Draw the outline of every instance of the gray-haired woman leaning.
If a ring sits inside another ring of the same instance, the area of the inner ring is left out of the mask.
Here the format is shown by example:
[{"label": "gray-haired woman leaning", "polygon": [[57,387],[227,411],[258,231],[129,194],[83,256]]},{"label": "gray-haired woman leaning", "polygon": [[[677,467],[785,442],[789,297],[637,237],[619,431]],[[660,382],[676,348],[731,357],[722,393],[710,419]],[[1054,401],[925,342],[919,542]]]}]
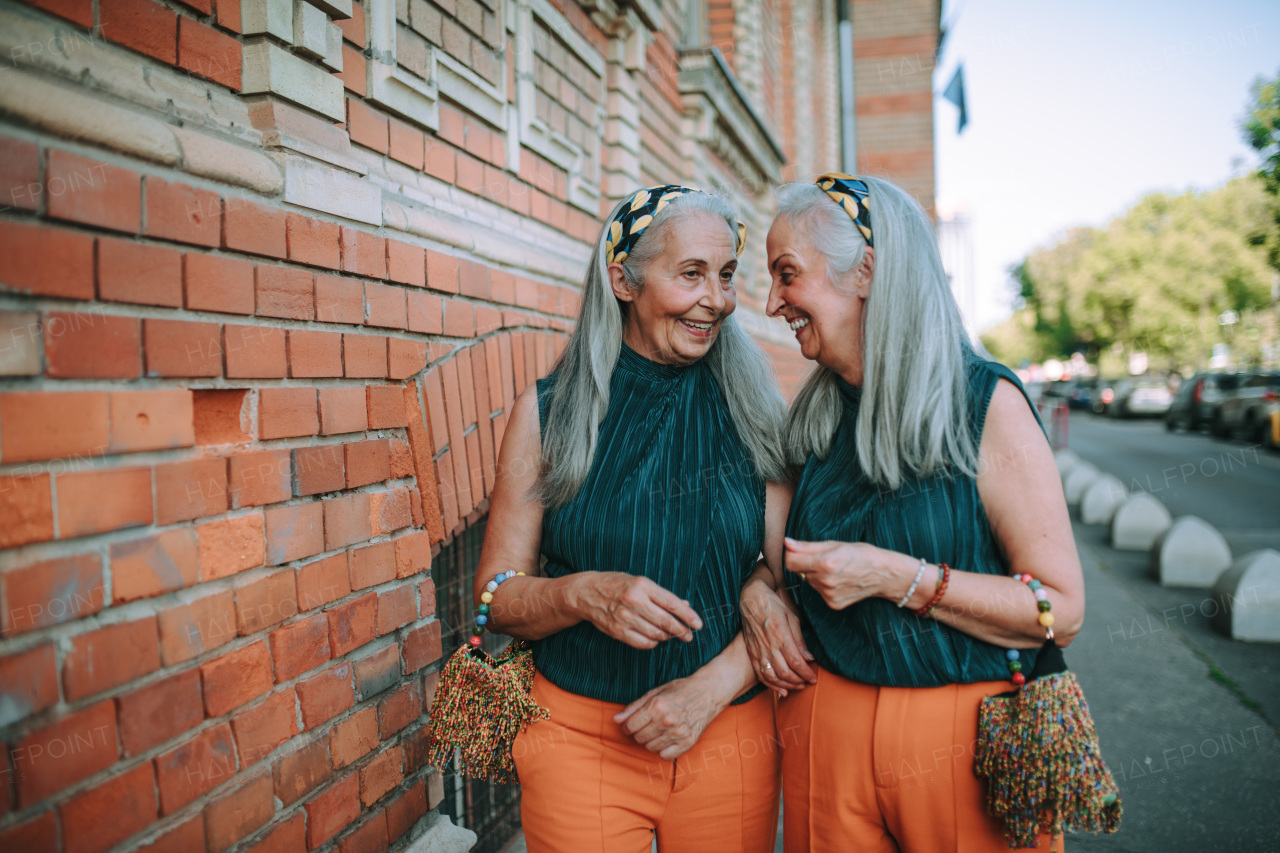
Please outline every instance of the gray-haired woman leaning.
[{"label": "gray-haired woman leaning", "polygon": [[[766,241],[772,281],[767,311],[788,321],[805,357],[819,364],[793,403],[786,430],[787,457],[798,473],[788,516],[783,559],[761,567],[743,592],[744,633],[761,678],[783,694],[777,713],[783,756],[785,849],[790,853],[838,851],[1006,851],[1001,825],[987,813],[983,785],[974,774],[979,702],[1025,680],[1048,633],[1065,647],[1083,623],[1084,599],[1080,564],[1050,447],[1021,385],[1008,369],[978,357],[970,347],[925,212],[899,187],[875,178],[828,174],[813,184],[791,184],[778,189],[779,212]],[[1040,837],[1040,849],[1061,849],[1062,838]]]},{"label": "gray-haired woman leaning", "polygon": [[745,234],[725,200],[684,187],[666,186],[635,192],[614,209],[590,259],[579,322],[553,374],[519,397],[504,437],[476,586],[476,599],[488,601],[488,628],[534,642],[533,697],[551,716],[528,726],[514,743],[513,754],[523,790],[522,821],[530,851],[537,853],[648,853],[655,835],[662,851],[770,851],[776,831],[780,782],[772,696],[759,685],[739,630],[737,598],[765,540],[766,483],[783,475],[780,432],[784,408],[766,357],[731,318],[737,301],[733,281]]}]

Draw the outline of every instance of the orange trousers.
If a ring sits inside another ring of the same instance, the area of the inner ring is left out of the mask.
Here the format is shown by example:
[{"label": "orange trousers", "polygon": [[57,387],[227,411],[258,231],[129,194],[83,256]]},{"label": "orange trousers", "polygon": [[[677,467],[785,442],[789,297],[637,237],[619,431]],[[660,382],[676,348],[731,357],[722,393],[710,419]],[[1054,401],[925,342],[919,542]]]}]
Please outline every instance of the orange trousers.
[{"label": "orange trousers", "polygon": [[655,834],[661,853],[771,853],[776,843],[779,808],[781,750],[777,739],[772,694],[764,692],[745,703],[727,708],[712,722],[692,749],[673,761],[665,761],[635,742],[611,717],[626,706],[591,699],[560,689],[537,673],[533,684],[532,697],[551,713],[550,719],[532,722],[513,743],[513,754],[522,787],[521,816],[529,853],[649,853]]},{"label": "orange trousers", "polygon": [[[1008,853],[1000,823],[986,813],[985,783],[973,774],[979,701],[986,696],[1012,689],[1006,680],[928,688],[877,687],[849,680],[815,666],[817,683],[778,701],[777,720],[782,751],[785,853],[897,853]],[[1037,849],[1063,852],[1063,839],[1043,837]]]}]

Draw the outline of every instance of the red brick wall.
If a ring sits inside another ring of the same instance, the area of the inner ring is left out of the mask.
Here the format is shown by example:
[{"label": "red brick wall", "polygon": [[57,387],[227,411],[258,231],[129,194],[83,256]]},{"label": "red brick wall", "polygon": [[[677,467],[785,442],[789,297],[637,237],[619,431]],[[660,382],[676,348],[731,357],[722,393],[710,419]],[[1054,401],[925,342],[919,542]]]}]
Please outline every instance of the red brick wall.
[{"label": "red brick wall", "polygon": [[[187,187],[177,175],[137,172],[70,155],[57,142],[5,140],[28,174],[43,162],[46,192],[29,216],[0,224],[0,280],[6,296],[7,389],[0,395],[0,544],[7,550],[0,585],[3,614],[0,695],[12,771],[0,778],[0,849],[37,849],[18,840],[58,834],[64,850],[101,849],[128,838],[188,837],[216,851],[268,826],[314,843],[345,832],[384,839],[440,800],[439,775],[424,768],[422,715],[435,683],[420,672],[442,654],[428,569],[432,547],[485,509],[505,417],[515,394],[550,367],[578,294],[370,233]],[[87,175],[73,194],[53,195],[52,180]]]},{"label": "red brick wall", "polygon": [[[0,851],[219,850],[386,850],[442,798],[441,777],[425,760],[426,718],[442,653],[430,566],[433,549],[486,511],[505,419],[516,393],[547,372],[577,311],[578,292],[360,226],[342,224],[161,164],[97,150],[31,126],[0,127],[0,201],[8,207],[0,227],[0,773]],[[567,203],[565,173],[527,150],[509,172],[501,139],[483,123],[445,104],[439,134],[425,132],[362,101],[363,16],[358,5],[346,32],[347,131],[355,143],[581,240],[594,239],[598,222]],[[103,37],[237,89],[236,3],[176,10],[144,0],[98,0]],[[93,23],[93,6],[87,1],[46,6],[85,27]]]},{"label": "red brick wall", "polygon": [[885,177],[908,189],[931,215],[934,210],[935,180],[933,130],[933,85],[934,56],[938,46],[940,3],[936,0],[902,0],[893,3],[882,0],[852,0],[854,39],[858,164],[860,171]]}]

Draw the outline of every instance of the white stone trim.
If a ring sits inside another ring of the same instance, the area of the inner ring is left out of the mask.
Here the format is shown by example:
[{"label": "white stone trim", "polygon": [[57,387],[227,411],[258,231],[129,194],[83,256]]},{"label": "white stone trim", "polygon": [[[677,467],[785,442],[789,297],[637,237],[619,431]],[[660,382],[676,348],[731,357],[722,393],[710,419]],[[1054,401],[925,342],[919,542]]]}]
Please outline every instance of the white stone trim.
[{"label": "white stone trim", "polygon": [[426,45],[428,77],[425,81],[400,66],[397,61],[395,0],[368,0],[368,29],[372,55],[368,64],[368,100],[379,104],[421,126],[433,130],[439,130],[439,98],[443,95],[457,102],[504,132],[508,127],[507,112],[505,56],[499,61],[501,85],[495,86],[434,45]]},{"label": "white stone trim", "polygon": [[[600,187],[598,182],[590,182],[582,176],[587,154],[581,146],[551,128],[536,115],[536,86],[534,80],[534,17],[567,46],[603,83],[606,73],[606,61],[548,0],[516,0],[515,21],[516,105],[517,133],[522,144],[568,172],[568,202],[594,215],[599,213]],[[594,130],[603,152],[603,134],[599,122]],[[602,100],[607,93],[603,91],[599,94]]]},{"label": "white stone trim", "polygon": [[501,131],[507,130],[507,114],[505,57],[502,64],[502,87],[496,87],[446,53],[429,47],[436,54],[435,61],[439,92],[459,103],[465,105],[470,112],[483,118]]},{"label": "white stone trim", "polygon": [[287,43],[292,43],[294,37],[293,0],[240,0],[242,35],[247,36],[261,34],[270,34]]},{"label": "white stone trim", "polygon": [[242,94],[272,93],[311,109],[337,121],[345,120],[345,106],[342,81],[319,66],[292,54],[273,43],[266,41],[243,46]]},{"label": "white stone trim", "polygon": [[284,169],[284,201],[303,207],[378,226],[383,224],[382,209],[382,188],[362,177],[295,154],[286,154],[281,158]]},{"label": "white stone trim", "polygon": [[434,130],[439,129],[437,53],[433,45],[427,48],[428,79],[424,81],[399,66],[396,60],[396,27],[395,0],[369,0],[367,20],[368,35],[372,54],[368,62],[367,100],[379,104],[421,126]]}]

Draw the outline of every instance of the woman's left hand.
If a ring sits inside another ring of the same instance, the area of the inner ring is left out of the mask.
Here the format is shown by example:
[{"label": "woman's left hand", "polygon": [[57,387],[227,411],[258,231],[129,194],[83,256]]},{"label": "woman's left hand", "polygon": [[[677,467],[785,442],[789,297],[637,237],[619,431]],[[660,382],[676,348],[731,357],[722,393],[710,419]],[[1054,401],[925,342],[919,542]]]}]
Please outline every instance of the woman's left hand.
[{"label": "woman's left hand", "polygon": [[884,550],[866,543],[825,542],[802,542],[788,538],[784,540],[785,552],[785,569],[802,575],[805,582],[818,593],[832,610],[840,610],[867,598],[884,595],[886,590],[894,588],[895,576],[883,558]]},{"label": "woman's left hand", "polygon": [[695,678],[683,678],[674,680],[651,690],[613,717],[640,745],[658,754],[663,761],[675,759],[692,748],[710,723],[726,706],[715,697],[715,692]]}]

